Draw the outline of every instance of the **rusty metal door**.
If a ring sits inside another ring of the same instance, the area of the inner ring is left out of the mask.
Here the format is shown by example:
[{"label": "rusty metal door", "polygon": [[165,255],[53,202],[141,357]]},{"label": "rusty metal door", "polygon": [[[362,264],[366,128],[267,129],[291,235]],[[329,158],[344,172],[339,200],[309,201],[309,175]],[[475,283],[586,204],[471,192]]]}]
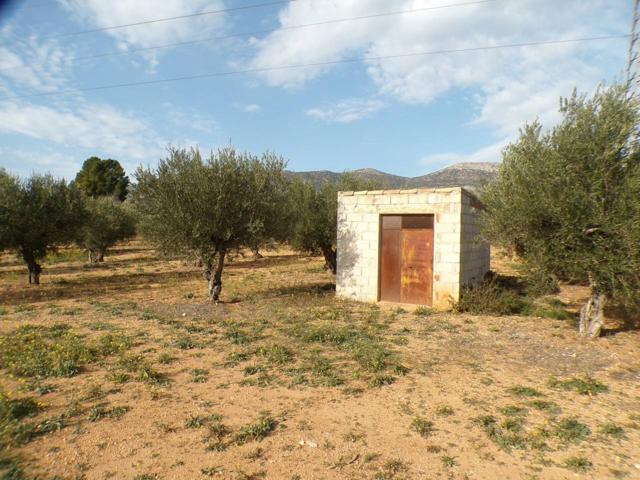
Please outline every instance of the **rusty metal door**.
[{"label": "rusty metal door", "polygon": [[400,301],[401,295],[401,271],[400,267],[402,263],[402,217],[395,215],[384,215],[381,219],[381,227],[380,268],[379,295],[380,300],[387,301],[396,302]]},{"label": "rusty metal door", "polygon": [[380,300],[387,301],[427,305],[432,305],[433,259],[433,215],[383,215],[381,223],[381,235],[379,296]]}]

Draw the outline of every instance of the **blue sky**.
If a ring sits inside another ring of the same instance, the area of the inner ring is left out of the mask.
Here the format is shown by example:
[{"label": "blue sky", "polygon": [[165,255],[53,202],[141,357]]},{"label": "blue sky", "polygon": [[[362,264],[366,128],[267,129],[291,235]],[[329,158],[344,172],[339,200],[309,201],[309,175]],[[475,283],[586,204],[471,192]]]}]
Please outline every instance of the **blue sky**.
[{"label": "blue sky", "polygon": [[[558,97],[569,95],[575,86],[585,92],[623,78],[628,42],[627,38],[397,58],[371,59],[401,54],[630,33],[631,0],[500,0],[473,2],[469,0],[299,0],[266,6],[77,35],[69,33],[268,2],[263,0],[20,0],[0,12],[0,166],[21,175],[45,171],[72,179],[85,158],[93,155],[118,159],[130,174],[138,164],[153,165],[164,155],[167,145],[196,146],[206,151],[228,144],[257,153],[271,149],[288,160],[290,170],[344,170],[370,167],[405,176],[418,176],[459,161],[498,161],[501,148],[516,137],[522,123],[538,118],[548,127],[558,120]],[[274,70],[153,85],[59,94],[81,88],[220,72],[326,62],[362,57],[364,61],[319,67]],[[222,36],[227,38],[180,47],[130,52],[159,45]],[[302,25],[399,11],[403,14],[296,28]],[[116,54],[100,58],[85,58],[105,53]]]}]

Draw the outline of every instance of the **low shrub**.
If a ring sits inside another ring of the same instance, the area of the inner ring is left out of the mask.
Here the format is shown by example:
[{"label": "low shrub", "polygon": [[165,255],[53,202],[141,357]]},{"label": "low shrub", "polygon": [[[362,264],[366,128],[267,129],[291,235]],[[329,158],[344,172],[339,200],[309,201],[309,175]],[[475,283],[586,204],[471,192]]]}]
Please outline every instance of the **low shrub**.
[{"label": "low shrub", "polygon": [[476,315],[490,314],[495,315],[512,315],[521,313],[524,309],[530,305],[517,291],[508,288],[496,280],[492,279],[470,287],[463,287],[461,292],[459,301],[452,305],[453,310],[459,313],[470,313]]}]

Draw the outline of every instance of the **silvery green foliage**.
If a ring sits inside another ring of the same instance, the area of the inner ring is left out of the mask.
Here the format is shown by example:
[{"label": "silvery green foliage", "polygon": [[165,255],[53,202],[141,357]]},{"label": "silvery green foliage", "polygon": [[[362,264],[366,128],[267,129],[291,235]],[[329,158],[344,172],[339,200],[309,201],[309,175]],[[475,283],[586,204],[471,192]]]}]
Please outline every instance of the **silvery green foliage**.
[{"label": "silvery green foliage", "polygon": [[552,275],[562,280],[588,282],[592,290],[592,301],[597,303],[601,314],[601,297],[628,305],[637,304],[640,298],[640,160],[636,135],[640,119],[637,100],[629,96],[623,87],[600,88],[591,98],[576,93],[561,102],[562,122],[549,132],[544,132],[538,122],[524,126],[518,140],[505,149],[497,180],[486,189],[483,199],[487,209],[484,219],[484,235],[493,245],[510,248],[521,258],[527,271],[536,276]]},{"label": "silvery green foliage", "polygon": [[0,250],[14,250],[25,262],[29,270],[29,281],[35,283],[39,283],[40,263],[50,251],[73,240],[84,219],[84,208],[81,194],[75,187],[67,185],[64,180],[56,179],[50,175],[33,175],[26,179],[20,179],[0,170]]},{"label": "silvery green foliage", "polygon": [[172,254],[195,254],[200,260],[205,270],[204,275],[210,282],[210,295],[220,291],[221,275],[225,256],[231,250],[246,246],[254,246],[264,240],[278,235],[286,202],[286,184],[283,174],[285,163],[281,158],[271,153],[266,153],[259,157],[227,147],[214,152],[205,161],[197,149],[183,149],[171,148],[166,159],[160,161],[156,168],[139,168],[135,175],[137,183],[133,193],[133,205],[140,215],[140,231],[163,251]]},{"label": "silvery green foliage", "polygon": [[299,180],[293,180],[289,188],[290,192],[289,196],[290,210],[293,214],[289,241],[296,250],[313,254],[323,254],[325,261],[325,265],[328,270],[335,274],[337,257],[336,247],[337,243],[337,197],[338,191],[372,190],[380,188],[380,184],[374,181],[362,180],[349,173],[343,173],[337,183],[325,182],[317,188],[310,183]]},{"label": "silvery green foliage", "polygon": [[87,214],[84,222],[78,233],[77,243],[87,251],[91,262],[101,261],[109,248],[119,241],[129,238],[135,234],[135,217],[124,204],[111,197],[85,197],[85,205]]}]

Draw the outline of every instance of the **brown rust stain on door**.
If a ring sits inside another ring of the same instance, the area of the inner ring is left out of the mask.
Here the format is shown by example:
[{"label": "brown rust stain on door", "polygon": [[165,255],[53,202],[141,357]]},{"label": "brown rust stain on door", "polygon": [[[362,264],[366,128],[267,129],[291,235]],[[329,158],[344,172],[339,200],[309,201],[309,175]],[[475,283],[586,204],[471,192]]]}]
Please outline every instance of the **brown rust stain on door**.
[{"label": "brown rust stain on door", "polygon": [[401,272],[400,268],[402,253],[401,249],[402,243],[401,235],[402,233],[402,216],[385,215],[381,219],[381,237],[380,260],[379,297],[382,301],[398,302],[401,300]]},{"label": "brown rust stain on door", "polygon": [[434,219],[432,215],[383,215],[382,220],[380,258],[380,300],[427,305],[432,305],[433,263],[433,229]]},{"label": "brown rust stain on door", "polygon": [[433,274],[433,229],[423,228],[415,228],[413,229],[403,229],[402,234],[401,298],[401,302],[431,305]]}]

